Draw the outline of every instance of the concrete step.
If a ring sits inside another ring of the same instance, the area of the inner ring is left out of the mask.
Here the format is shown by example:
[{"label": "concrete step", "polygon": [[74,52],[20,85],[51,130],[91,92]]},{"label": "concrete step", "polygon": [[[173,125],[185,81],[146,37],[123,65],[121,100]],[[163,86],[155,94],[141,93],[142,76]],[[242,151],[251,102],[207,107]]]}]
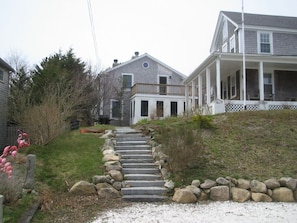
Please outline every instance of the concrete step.
[{"label": "concrete step", "polygon": [[139,155],[144,154],[142,155],[148,154],[146,155],[152,154],[152,151],[150,150],[116,150],[116,153],[123,155],[130,155],[128,154],[134,155],[132,154],[137,155]]},{"label": "concrete step", "polygon": [[130,158],[126,159],[122,157],[121,158],[120,163],[121,161],[122,165],[130,163],[153,163],[155,162],[152,157],[146,158],[138,158],[134,159]]},{"label": "concrete step", "polygon": [[148,145],[129,145],[131,146],[127,145],[129,146],[123,145],[117,145],[113,148],[116,150],[135,150],[146,149],[150,149],[152,148]]},{"label": "concrete step", "polygon": [[122,156],[121,154],[121,158],[122,160],[129,159],[139,159],[143,160],[143,159],[147,160],[148,159],[152,159],[152,155],[150,154],[123,154]]},{"label": "concrete step", "polygon": [[163,187],[165,183],[163,180],[129,180],[125,181],[125,183],[127,186],[134,187]]},{"label": "concrete step", "polygon": [[166,190],[167,191],[164,187],[130,187],[128,188],[122,188],[121,191],[122,195],[162,195],[166,194]]},{"label": "concrete step", "polygon": [[138,202],[158,202],[166,200],[167,198],[166,196],[152,195],[125,195],[121,198],[125,201]]},{"label": "concrete step", "polygon": [[147,141],[143,140],[142,141],[138,140],[140,141],[136,141],[130,140],[131,141],[126,140],[124,141],[116,141],[116,145],[119,146],[133,146],[137,145],[135,146],[142,145],[147,145]]},{"label": "concrete step", "polygon": [[159,169],[155,168],[123,168],[122,170],[124,174],[156,174],[160,172]]},{"label": "concrete step", "polygon": [[117,142],[130,141],[146,141],[150,139],[149,137],[146,137],[134,135],[127,135],[123,136],[116,136],[116,140]]},{"label": "concrete step", "polygon": [[160,174],[125,174],[124,177],[127,180],[162,180],[162,178]]},{"label": "concrete step", "polygon": [[159,166],[154,163],[149,163],[151,162],[147,163],[142,162],[140,163],[122,163],[122,167],[125,168],[159,168],[157,167]]}]

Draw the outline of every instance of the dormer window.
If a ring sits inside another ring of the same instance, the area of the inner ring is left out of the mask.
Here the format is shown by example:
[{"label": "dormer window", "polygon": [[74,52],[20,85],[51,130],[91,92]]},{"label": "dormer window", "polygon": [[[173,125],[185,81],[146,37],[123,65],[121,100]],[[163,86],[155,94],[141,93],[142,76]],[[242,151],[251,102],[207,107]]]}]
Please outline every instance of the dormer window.
[{"label": "dormer window", "polygon": [[261,53],[272,54],[272,33],[268,32],[258,32],[258,53]]},{"label": "dormer window", "polygon": [[230,50],[229,52],[231,53],[235,53],[236,49],[235,51],[235,36],[234,35],[230,38],[229,42]]}]

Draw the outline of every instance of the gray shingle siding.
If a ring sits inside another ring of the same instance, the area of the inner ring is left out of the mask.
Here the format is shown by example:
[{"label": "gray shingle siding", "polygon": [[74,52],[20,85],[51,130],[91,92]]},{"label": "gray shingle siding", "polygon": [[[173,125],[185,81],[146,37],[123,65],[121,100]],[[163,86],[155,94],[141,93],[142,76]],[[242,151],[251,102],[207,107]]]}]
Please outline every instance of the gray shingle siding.
[{"label": "gray shingle siding", "polygon": [[274,33],[273,36],[273,40],[274,54],[277,55],[292,55],[296,56],[297,54],[297,35],[295,34],[276,33]]},{"label": "gray shingle siding", "polygon": [[8,102],[8,93],[9,89],[8,80],[8,72],[0,67],[1,70],[3,71],[4,77],[3,81],[0,81],[0,152],[6,144],[7,123]]},{"label": "gray shingle siding", "polygon": [[245,52],[248,54],[255,54],[259,53],[257,51],[257,32],[255,31],[246,30],[245,33]]}]

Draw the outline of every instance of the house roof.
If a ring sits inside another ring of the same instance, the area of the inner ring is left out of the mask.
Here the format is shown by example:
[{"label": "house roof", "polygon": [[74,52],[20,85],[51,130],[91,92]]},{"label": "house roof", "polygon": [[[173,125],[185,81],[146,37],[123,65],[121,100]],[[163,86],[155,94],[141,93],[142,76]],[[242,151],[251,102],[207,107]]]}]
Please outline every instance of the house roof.
[{"label": "house roof", "polygon": [[[270,15],[256,14],[244,13],[244,24],[249,26],[268,27],[278,28],[287,29],[297,29],[297,17],[280,16]],[[242,22],[242,13],[240,12],[221,11],[222,15],[223,14],[235,23],[240,26],[241,26]]]},{"label": "house roof", "polygon": [[15,72],[15,70],[1,58],[0,59],[0,67],[1,67],[9,71]]},{"label": "house roof", "polygon": [[180,72],[171,67],[157,59],[147,53],[144,53],[144,54],[134,57],[130,60],[119,64],[114,67],[111,68],[106,71],[109,72],[117,69],[132,63],[143,58],[147,57],[152,60],[160,64],[170,70],[176,73],[182,77],[183,79],[187,77],[186,76]]}]

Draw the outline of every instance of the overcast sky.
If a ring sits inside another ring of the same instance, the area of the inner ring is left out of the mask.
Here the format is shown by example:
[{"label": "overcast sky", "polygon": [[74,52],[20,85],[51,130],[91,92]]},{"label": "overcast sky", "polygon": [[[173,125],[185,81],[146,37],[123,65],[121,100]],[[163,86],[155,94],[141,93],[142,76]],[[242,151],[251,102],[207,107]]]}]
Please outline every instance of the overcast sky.
[{"label": "overcast sky", "polygon": [[[242,0],[134,0],[90,0],[91,4],[98,49],[99,61],[97,63],[88,8],[88,0],[0,0],[0,57],[6,59],[12,52],[16,52],[27,60],[30,65],[39,64],[42,59],[59,51],[65,52],[72,47],[76,56],[87,62],[104,69],[111,66],[113,59],[118,59],[120,63],[129,60],[136,50],[141,54],[147,53],[186,75],[190,74],[208,55],[218,16],[221,10],[242,12]],[[244,12],[249,13],[268,14],[290,16],[297,16],[297,0],[244,0]]]}]

